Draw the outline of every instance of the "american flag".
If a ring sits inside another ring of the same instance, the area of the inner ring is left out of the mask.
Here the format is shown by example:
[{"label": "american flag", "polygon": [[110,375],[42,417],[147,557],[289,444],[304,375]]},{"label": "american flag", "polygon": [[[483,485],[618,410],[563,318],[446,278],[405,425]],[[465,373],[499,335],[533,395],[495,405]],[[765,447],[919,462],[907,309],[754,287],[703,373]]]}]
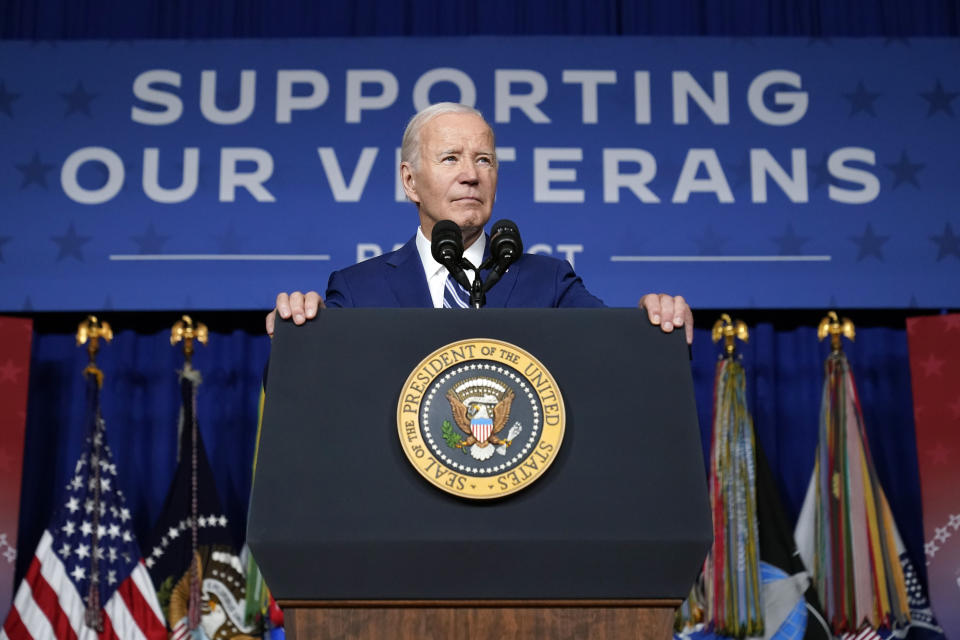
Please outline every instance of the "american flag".
[{"label": "american flag", "polygon": [[105,440],[105,425],[99,414],[99,391],[94,380],[90,380],[90,432],[84,452],[76,463],[73,477],[65,488],[55,517],[42,536],[26,575],[20,585],[0,634],[0,640],[16,640],[32,638],[85,639],[159,639],[166,638],[166,627],[157,597],[131,529],[131,515],[117,486],[116,466]]}]

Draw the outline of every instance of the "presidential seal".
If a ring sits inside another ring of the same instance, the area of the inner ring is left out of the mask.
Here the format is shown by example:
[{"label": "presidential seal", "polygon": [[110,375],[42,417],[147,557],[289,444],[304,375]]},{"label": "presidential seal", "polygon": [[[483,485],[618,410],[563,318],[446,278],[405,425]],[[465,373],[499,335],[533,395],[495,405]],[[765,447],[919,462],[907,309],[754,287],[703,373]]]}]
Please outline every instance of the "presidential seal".
[{"label": "presidential seal", "polygon": [[466,498],[485,499],[508,495],[528,486],[543,474],[557,456],[565,428],[565,412],[562,398],[555,380],[539,361],[523,349],[502,341],[481,338],[455,342],[436,350],[419,363],[407,379],[401,392],[397,412],[398,435],[405,454],[420,474],[435,486],[449,493]]}]

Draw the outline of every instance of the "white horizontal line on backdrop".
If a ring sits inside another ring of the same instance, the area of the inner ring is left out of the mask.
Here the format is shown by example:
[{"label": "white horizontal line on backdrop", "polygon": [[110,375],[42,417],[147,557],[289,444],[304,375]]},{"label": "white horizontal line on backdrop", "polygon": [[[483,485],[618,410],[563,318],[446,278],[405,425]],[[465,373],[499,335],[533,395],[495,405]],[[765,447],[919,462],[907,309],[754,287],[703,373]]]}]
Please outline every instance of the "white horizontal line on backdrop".
[{"label": "white horizontal line on backdrop", "polygon": [[112,261],[323,261],[330,260],[330,256],[326,254],[111,254],[108,258]]},{"label": "white horizontal line on backdrop", "polygon": [[693,255],[687,256],[680,255],[676,256],[615,256],[610,257],[611,262],[827,262],[832,260],[832,256],[828,255],[772,255],[712,256]]}]

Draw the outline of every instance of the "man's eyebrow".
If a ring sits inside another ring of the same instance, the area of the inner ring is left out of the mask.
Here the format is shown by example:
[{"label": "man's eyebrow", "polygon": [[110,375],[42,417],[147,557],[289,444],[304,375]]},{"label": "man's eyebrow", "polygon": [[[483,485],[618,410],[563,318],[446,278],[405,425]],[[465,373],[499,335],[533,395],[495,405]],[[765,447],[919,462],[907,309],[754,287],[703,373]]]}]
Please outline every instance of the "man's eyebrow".
[{"label": "man's eyebrow", "polygon": [[[437,157],[439,157],[451,154],[458,155],[464,152],[462,147],[455,147],[453,148],[448,148],[437,152]],[[481,150],[474,153],[475,156],[496,156],[495,150],[490,150]]]}]

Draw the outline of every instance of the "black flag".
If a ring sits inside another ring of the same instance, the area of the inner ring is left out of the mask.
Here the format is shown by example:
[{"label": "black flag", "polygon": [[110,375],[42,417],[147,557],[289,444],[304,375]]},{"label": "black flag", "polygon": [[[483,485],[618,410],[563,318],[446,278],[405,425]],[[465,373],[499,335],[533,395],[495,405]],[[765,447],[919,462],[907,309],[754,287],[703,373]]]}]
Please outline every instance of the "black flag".
[{"label": "black flag", "polygon": [[236,552],[229,521],[222,508],[197,421],[196,407],[197,387],[201,380],[199,372],[186,365],[180,375],[181,400],[178,464],[164,507],[144,552],[146,563],[174,638],[185,637],[188,632],[202,626],[208,638],[260,633],[258,629],[244,623],[246,578],[244,565]]}]

